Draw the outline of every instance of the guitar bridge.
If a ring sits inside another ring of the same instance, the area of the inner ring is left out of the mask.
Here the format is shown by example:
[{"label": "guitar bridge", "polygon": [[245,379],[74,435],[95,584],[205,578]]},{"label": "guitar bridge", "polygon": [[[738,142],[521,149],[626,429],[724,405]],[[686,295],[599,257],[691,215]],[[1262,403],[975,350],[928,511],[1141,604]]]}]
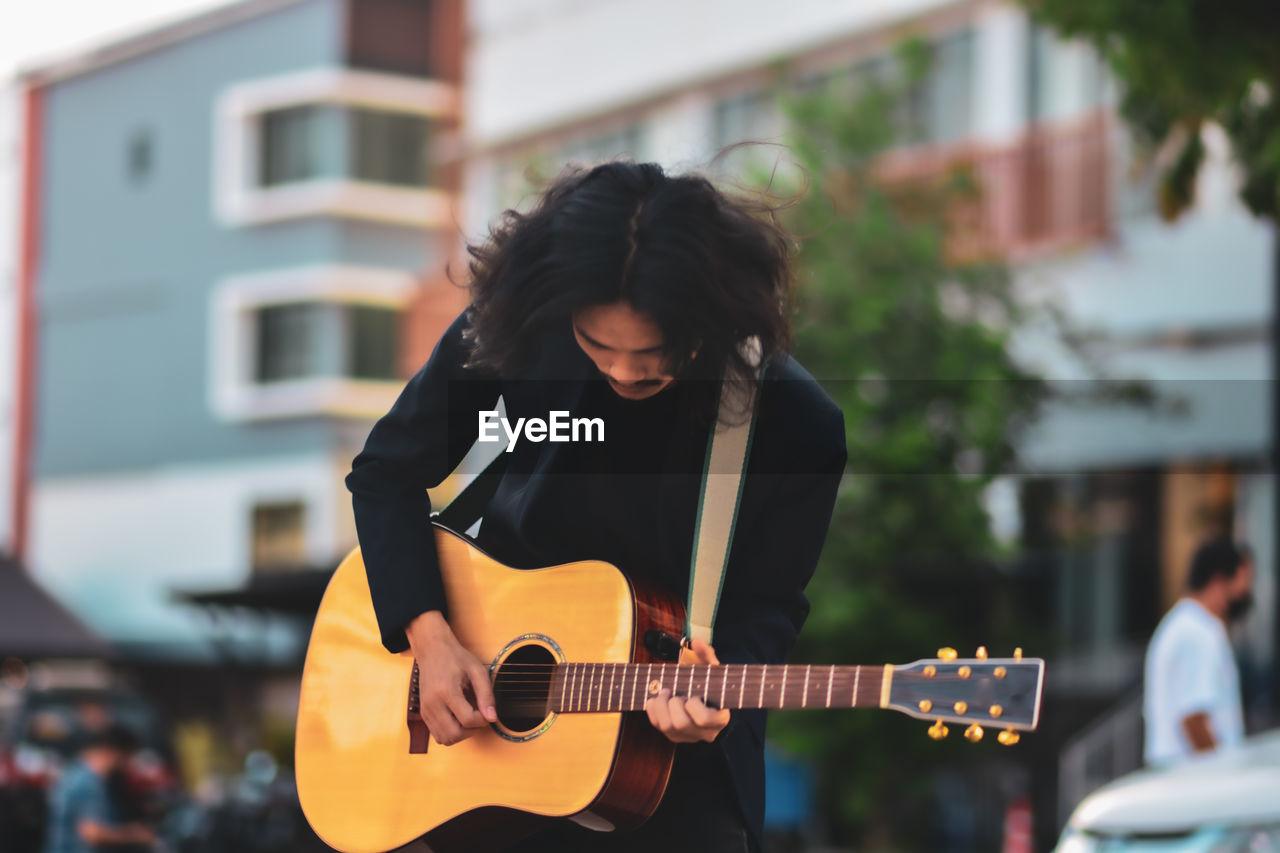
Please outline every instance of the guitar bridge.
[{"label": "guitar bridge", "polygon": [[430,732],[420,713],[419,667],[415,659],[412,671],[408,693],[407,714],[407,723],[410,735],[409,754],[426,754],[429,746]]}]

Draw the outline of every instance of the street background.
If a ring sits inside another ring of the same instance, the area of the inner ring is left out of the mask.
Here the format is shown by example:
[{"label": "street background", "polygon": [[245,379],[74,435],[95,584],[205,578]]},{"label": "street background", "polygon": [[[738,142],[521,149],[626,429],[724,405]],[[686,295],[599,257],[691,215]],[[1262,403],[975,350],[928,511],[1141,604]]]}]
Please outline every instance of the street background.
[{"label": "street background", "polygon": [[464,249],[506,208],[524,206],[562,166],[624,156],[707,173],[735,192],[771,194],[799,242],[795,353],[844,409],[851,458],[794,662],[909,663],[945,646],[1048,659],[1042,727],[1015,746],[927,738],[923,722],[884,712],[785,712],[770,717],[768,829],[773,850],[1048,851],[1084,795],[1141,765],[1141,662],[1152,628],[1181,592],[1194,546],[1217,532],[1249,542],[1255,556],[1257,607],[1234,635],[1250,732],[1276,725],[1275,397],[1278,187],[1276,13],[1250,3],[1003,2],[999,0],[608,0],[249,0],[169,3],[60,3],[6,8],[0,58],[0,744],[0,849],[35,849],[42,798],[94,707],[149,732],[140,783],[166,804],[166,835],[177,850],[314,849],[291,792],[293,719],[308,628],[329,574],[356,539],[343,479],[367,432],[466,302]]}]

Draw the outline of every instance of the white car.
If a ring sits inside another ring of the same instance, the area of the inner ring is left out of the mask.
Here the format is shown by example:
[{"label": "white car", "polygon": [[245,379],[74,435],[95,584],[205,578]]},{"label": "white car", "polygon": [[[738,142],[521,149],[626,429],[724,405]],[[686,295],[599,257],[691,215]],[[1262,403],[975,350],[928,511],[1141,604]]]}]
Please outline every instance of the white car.
[{"label": "white car", "polygon": [[1199,757],[1171,767],[1146,769],[1119,778],[1085,798],[1075,809],[1054,853],[1280,853],[1280,730],[1247,739],[1240,747]]}]

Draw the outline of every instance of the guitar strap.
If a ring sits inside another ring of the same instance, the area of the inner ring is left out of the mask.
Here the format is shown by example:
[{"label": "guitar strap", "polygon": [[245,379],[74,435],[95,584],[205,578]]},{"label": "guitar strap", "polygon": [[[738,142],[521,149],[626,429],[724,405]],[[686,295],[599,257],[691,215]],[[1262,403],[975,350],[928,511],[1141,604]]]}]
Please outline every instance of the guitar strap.
[{"label": "guitar strap", "polygon": [[[685,637],[689,642],[698,637],[710,644],[745,480],[745,473],[757,416],[757,402],[764,372],[760,367],[760,349],[758,340],[753,338],[748,341],[745,352],[758,374],[754,382],[723,380],[716,421],[710,431],[704,465],[691,560],[689,593],[686,614]],[[724,425],[723,420],[732,420],[731,425]],[[734,415],[747,414],[744,420]]]},{"label": "guitar strap", "polygon": [[491,498],[495,494],[507,465],[508,454],[500,451],[483,471],[477,475],[444,507],[433,515],[437,521],[454,531],[462,533],[469,529],[483,514]]}]

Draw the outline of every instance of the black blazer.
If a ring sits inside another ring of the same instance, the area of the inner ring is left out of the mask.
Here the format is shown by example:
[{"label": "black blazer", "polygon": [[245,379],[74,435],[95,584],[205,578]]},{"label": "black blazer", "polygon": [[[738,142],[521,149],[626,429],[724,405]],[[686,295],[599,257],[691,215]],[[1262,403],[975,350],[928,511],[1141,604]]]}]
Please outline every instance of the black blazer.
[{"label": "black blazer", "polygon": [[[509,421],[561,410],[578,414],[599,374],[573,339],[569,323],[552,335],[525,375],[502,381],[466,368],[465,312],[449,327],[424,367],[411,379],[390,411],[375,424],[345,483],[352,492],[356,524],[383,644],[393,653],[407,649],[404,626],[422,612],[447,609],[429,519],[431,508],[426,492],[453,472],[477,438],[478,411],[494,409],[501,394]],[[740,510],[712,639],[722,663],[782,663],[810,609],[803,590],[814,570],[826,533],[847,454],[842,412],[810,375],[787,355],[766,368]],[[649,579],[683,601],[687,595],[689,567],[707,430],[682,417],[654,441],[663,443],[661,470],[649,473],[643,506],[607,505],[583,496],[587,474],[573,445],[519,441],[511,453],[505,475],[486,509],[477,539],[487,552],[508,565],[531,568],[581,559],[606,559]],[[764,807],[764,710],[735,710],[719,737],[748,827],[760,837]],[[583,535],[583,524],[598,525],[607,536]],[[617,492],[639,481],[619,473]],[[629,565],[629,554],[645,554],[643,562]]]}]

